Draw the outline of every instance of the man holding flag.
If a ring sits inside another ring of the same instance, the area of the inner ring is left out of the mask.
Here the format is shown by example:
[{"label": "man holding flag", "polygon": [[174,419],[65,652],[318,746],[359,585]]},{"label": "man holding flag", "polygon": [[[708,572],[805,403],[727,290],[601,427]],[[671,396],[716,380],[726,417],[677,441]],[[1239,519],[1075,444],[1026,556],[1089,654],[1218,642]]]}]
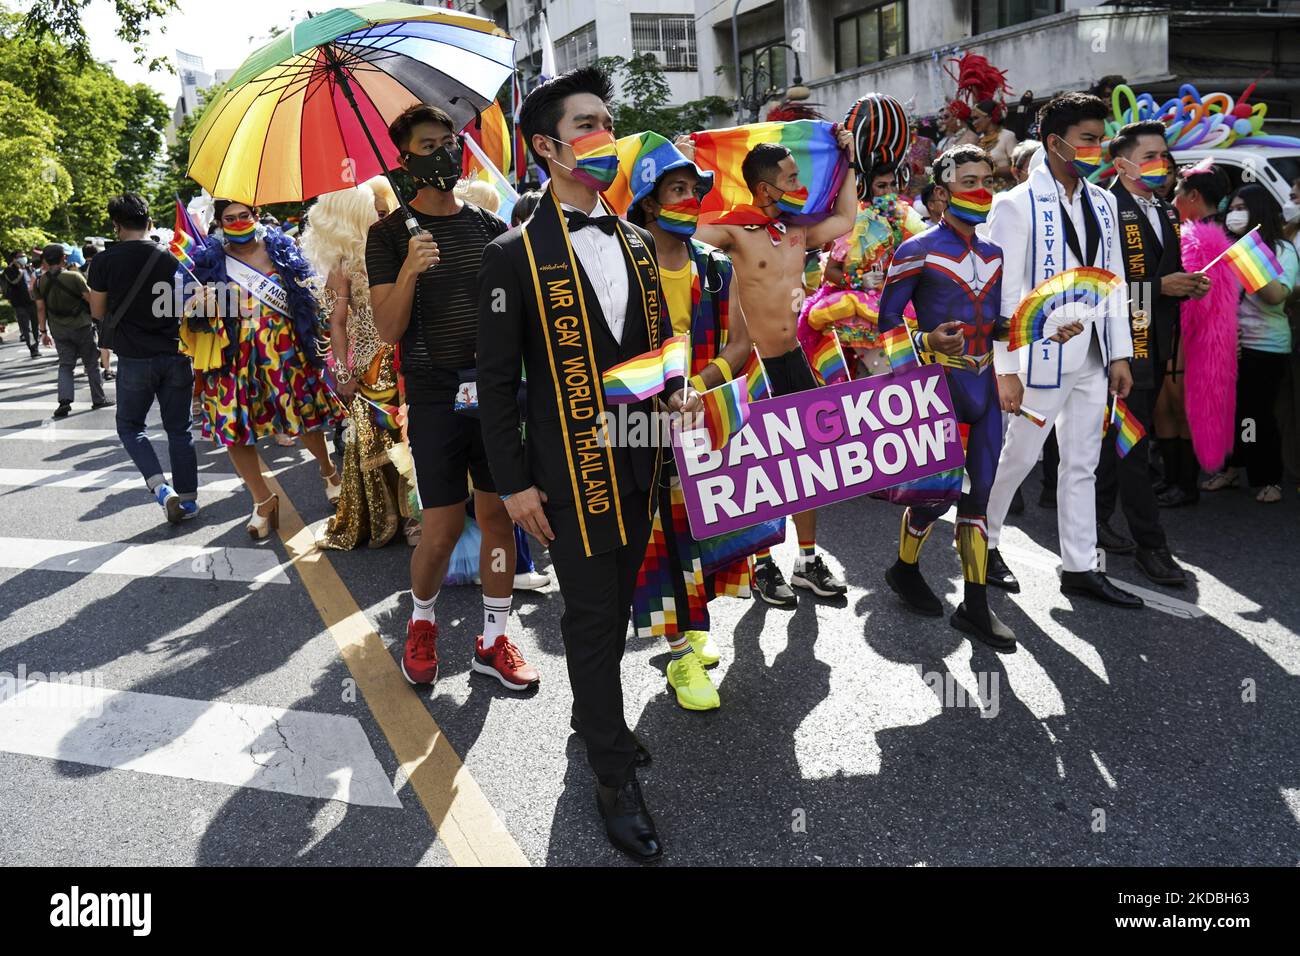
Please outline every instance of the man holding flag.
[{"label": "man holding flag", "polygon": [[[169,522],[176,523],[197,516],[197,459],[191,432],[191,403],[194,375],[190,357],[179,352],[179,324],[174,287],[178,261],[165,249],[146,238],[152,222],[144,198],[126,193],[109,200],[108,211],[117,241],[91,261],[87,277],[92,315],[99,320],[118,359],[116,424],[119,438]],[[172,479],[169,483],[146,432],[146,418],[156,399],[167,438]],[[174,241],[187,249],[179,233]]]},{"label": "man holding flag", "polygon": [[[685,336],[690,345],[688,375],[700,393],[726,385],[741,376],[753,350],[739,303],[732,299],[732,263],[723,253],[694,239],[702,200],[713,186],[714,173],[702,171],[670,142],[655,132],[642,132],[634,159],[624,168],[633,195],[626,218],[651,233],[665,302],[674,336]],[[708,574],[702,565],[700,545],[690,535],[681,483],[670,460],[661,476],[658,507],[633,600],[633,619],[638,637],[663,636],[671,648],[666,677],[681,707],[699,712],[719,707],[719,697],[704,668],[720,661],[710,635],[708,601],[718,594],[745,595],[750,583],[748,559]]]}]

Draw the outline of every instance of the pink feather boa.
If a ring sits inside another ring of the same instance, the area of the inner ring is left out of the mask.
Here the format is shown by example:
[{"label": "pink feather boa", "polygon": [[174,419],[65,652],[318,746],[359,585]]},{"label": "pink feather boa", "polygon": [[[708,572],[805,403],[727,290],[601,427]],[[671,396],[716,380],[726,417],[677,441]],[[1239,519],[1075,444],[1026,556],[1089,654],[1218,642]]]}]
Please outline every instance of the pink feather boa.
[{"label": "pink feather boa", "polygon": [[[1237,361],[1237,312],[1241,284],[1222,260],[1207,272],[1212,282],[1211,290],[1202,300],[1188,299],[1181,304],[1181,334],[1185,373],[1185,405],[1195,453],[1203,468],[1210,472],[1220,469],[1233,447],[1236,399]],[[1187,221],[1181,225],[1181,247],[1184,271],[1196,272],[1230,246],[1230,240],[1222,227],[1216,223]]]}]

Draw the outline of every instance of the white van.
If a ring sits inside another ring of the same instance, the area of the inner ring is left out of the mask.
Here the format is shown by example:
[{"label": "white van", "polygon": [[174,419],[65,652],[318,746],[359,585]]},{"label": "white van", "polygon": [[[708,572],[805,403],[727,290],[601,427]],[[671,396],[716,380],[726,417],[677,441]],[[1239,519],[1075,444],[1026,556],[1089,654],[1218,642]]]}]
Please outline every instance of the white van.
[{"label": "white van", "polygon": [[1230,176],[1234,189],[1252,181],[1264,185],[1283,208],[1283,221],[1290,222],[1300,214],[1300,209],[1291,197],[1291,184],[1300,178],[1300,147],[1237,147],[1239,148],[1173,150],[1173,157],[1179,168],[1189,166],[1209,157]]}]

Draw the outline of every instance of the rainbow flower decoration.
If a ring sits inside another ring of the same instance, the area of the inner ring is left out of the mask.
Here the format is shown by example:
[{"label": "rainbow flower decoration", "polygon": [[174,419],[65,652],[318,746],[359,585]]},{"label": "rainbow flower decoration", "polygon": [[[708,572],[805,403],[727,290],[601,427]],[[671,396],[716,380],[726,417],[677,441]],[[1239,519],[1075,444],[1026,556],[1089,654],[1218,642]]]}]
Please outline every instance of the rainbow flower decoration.
[{"label": "rainbow flower decoration", "polygon": [[1094,307],[1100,304],[1122,284],[1122,280],[1112,272],[1094,267],[1080,267],[1063,271],[1039,284],[1019,305],[1010,322],[1008,344],[1009,350],[1015,350],[1045,337],[1043,333],[1048,318],[1054,310],[1063,305],[1071,303]]}]

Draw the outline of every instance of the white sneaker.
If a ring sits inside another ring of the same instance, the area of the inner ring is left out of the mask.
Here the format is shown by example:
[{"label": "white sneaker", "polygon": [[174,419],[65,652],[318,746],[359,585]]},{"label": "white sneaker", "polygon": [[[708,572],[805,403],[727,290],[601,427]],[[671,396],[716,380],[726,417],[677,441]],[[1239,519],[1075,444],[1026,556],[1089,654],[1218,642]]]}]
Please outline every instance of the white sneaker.
[{"label": "white sneaker", "polygon": [[513,587],[517,590],[538,590],[547,586],[551,583],[551,578],[546,574],[533,571],[515,574]]}]

